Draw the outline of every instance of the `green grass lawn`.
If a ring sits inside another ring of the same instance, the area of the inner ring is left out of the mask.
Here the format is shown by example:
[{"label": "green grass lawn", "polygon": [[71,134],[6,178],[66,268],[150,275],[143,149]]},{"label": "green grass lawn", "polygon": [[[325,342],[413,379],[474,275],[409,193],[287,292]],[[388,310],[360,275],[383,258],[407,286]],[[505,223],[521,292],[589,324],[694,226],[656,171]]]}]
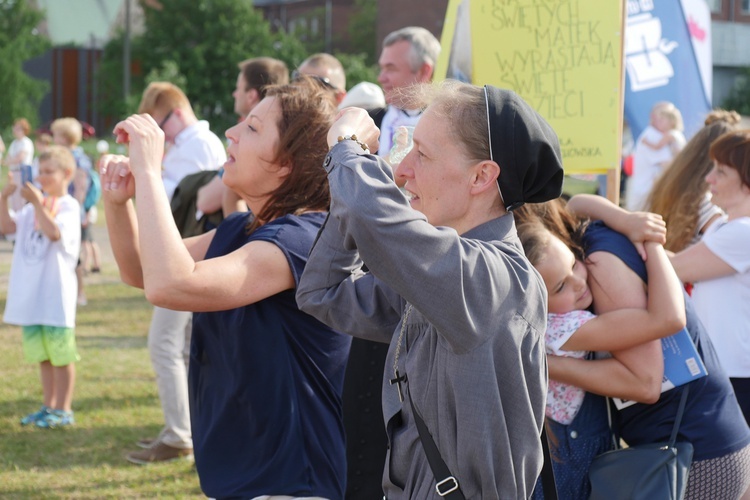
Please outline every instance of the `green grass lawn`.
[{"label": "green grass lawn", "polygon": [[[130,464],[122,458],[126,452],[138,449],[133,445],[138,438],[157,435],[163,422],[145,339],[152,310],[140,291],[120,284],[113,262],[105,262],[102,275],[92,275],[86,288],[88,305],[78,309],[76,334],[81,360],[77,365],[77,381],[73,406],[77,424],[69,428],[47,430],[20,426],[19,417],[37,409],[41,402],[41,390],[37,366],[23,362],[19,327],[0,324],[0,485],[0,498],[202,498],[194,465],[185,462],[140,466]],[[0,307],[4,310],[10,251],[9,242],[0,242]]]}]

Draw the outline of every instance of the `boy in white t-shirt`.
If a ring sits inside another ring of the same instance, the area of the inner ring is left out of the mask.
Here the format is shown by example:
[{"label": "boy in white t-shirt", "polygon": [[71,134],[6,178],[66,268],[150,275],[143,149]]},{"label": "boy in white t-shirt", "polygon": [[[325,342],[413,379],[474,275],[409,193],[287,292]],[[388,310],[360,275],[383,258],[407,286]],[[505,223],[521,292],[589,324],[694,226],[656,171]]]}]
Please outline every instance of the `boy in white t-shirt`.
[{"label": "boy in white t-shirt", "polygon": [[22,326],[24,356],[27,361],[40,364],[44,402],[39,410],[21,419],[22,425],[35,425],[41,428],[66,426],[75,423],[71,407],[75,378],[75,362],[79,360],[74,335],[77,289],[75,270],[80,250],[80,205],[67,191],[76,169],[76,163],[70,151],[60,146],[52,146],[39,157],[39,174],[36,180],[42,191],[29,182],[20,187],[21,195],[28,203],[11,218],[7,198],[19,188],[9,175],[9,181],[0,194],[0,230],[6,234],[16,234],[4,320],[8,323]]}]

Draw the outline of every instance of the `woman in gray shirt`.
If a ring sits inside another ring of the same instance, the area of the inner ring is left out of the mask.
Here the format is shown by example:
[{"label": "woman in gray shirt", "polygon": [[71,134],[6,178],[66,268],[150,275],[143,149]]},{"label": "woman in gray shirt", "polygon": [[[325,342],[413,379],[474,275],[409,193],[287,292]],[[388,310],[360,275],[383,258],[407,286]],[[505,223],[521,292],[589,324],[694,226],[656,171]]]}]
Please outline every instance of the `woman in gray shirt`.
[{"label": "woman in gray shirt", "polygon": [[315,244],[296,294],[300,308],[340,331],[389,344],[382,390],[383,412],[389,446],[383,478],[384,491],[389,499],[436,498],[436,480],[425,455],[413,412],[420,414],[452,476],[439,486],[442,493],[457,486],[466,498],[529,498],[542,465],[542,449],[539,437],[543,420],[547,379],[543,337],[546,326],[546,294],[543,282],[524,256],[510,211],[526,202],[542,202],[559,196],[563,176],[558,139],[549,125],[527,104],[511,91],[452,82],[436,87],[422,87],[420,93],[429,104],[414,132],[414,147],[395,172],[406,179],[406,197],[396,186],[390,166],[368,150],[377,150],[378,130],[364,111],[348,107],[328,132],[330,151],[325,161],[332,197],[330,215]]}]

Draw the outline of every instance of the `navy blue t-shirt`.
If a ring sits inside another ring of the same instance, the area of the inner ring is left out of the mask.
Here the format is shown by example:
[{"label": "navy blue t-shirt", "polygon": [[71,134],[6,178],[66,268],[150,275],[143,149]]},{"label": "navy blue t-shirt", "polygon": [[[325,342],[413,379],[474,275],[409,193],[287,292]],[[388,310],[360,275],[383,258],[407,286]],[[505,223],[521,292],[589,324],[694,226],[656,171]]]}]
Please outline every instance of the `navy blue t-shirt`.
[{"label": "navy blue t-shirt", "polygon": [[[250,305],[224,311],[194,314],[189,377],[190,403],[195,459],[202,489],[207,496],[217,498],[252,498],[259,495],[319,496],[331,499],[343,499],[346,474],[345,443],[341,402],[344,374],[351,338],[336,332],[298,309],[293,290],[288,290]],[[296,284],[301,276],[314,240],[325,217],[325,213],[311,213],[298,216],[285,216],[260,227],[248,236],[245,229],[248,214],[233,214],[219,226],[206,255],[206,259],[229,254],[251,241],[261,240],[274,243],[286,255]]]},{"label": "navy blue t-shirt", "polygon": [[[691,299],[685,294],[687,328],[705,365],[708,375],[689,383],[690,389],[677,440],[691,442],[694,447],[694,460],[698,461],[720,457],[743,448],[750,443],[750,431],[743,416],[728,378],[720,364],[707,332],[697,316]],[[631,445],[668,441],[672,430],[683,388],[677,387],[662,394],[659,401],[651,405],[637,404],[623,409],[617,412],[620,433],[624,440]],[[647,273],[645,264],[628,238],[598,221],[589,225],[584,234],[584,250],[587,256],[598,251],[610,252],[622,260],[642,279],[647,282]]]}]

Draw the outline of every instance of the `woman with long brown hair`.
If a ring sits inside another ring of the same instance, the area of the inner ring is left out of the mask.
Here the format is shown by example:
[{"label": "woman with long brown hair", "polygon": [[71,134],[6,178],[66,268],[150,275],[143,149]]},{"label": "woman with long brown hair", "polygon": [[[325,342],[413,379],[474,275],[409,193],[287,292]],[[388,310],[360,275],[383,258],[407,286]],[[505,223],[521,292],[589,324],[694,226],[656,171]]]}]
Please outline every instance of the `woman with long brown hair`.
[{"label": "woman with long brown hair", "polygon": [[674,252],[678,252],[697,242],[708,226],[721,216],[722,211],[711,202],[711,198],[705,178],[713,166],[713,162],[709,156],[709,149],[712,142],[724,133],[736,128],[740,121],[740,115],[734,111],[714,110],[707,116],[704,126],[673,159],[670,166],[656,182],[647,200],[647,210],[662,215],[668,227],[665,249]]}]

